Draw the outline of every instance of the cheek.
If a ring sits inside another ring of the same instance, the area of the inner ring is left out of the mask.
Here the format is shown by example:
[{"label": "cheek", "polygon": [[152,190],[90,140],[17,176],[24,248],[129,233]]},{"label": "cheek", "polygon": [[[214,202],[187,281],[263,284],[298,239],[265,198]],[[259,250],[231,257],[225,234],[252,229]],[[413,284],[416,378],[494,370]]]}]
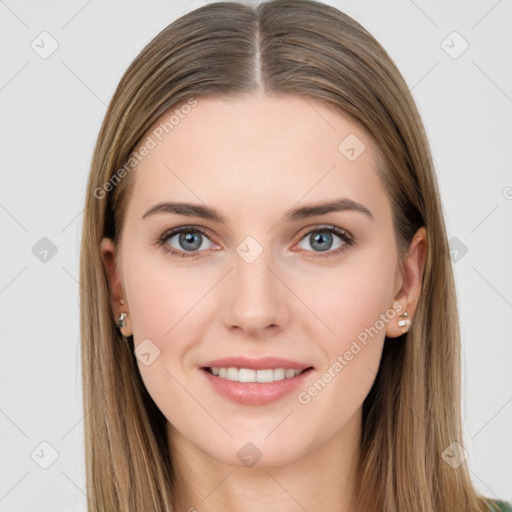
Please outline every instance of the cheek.
[{"label": "cheek", "polygon": [[[194,308],[205,293],[206,289],[205,281],[199,270],[179,266],[166,257],[162,249],[152,248],[150,253],[132,251],[127,247],[128,256],[125,258],[124,269],[126,293],[129,298],[130,315],[133,323],[135,341],[150,337],[163,350],[169,345],[168,341],[176,337],[176,332],[183,328],[184,324],[190,324],[190,320],[194,315]],[[174,339],[172,346],[177,347]]]},{"label": "cheek", "polygon": [[[208,290],[209,286],[202,285],[199,273],[172,268],[169,263],[165,267],[155,258],[150,263],[134,258],[126,264],[130,276],[126,279],[126,285],[133,325],[135,351],[137,358],[137,364],[145,387],[155,403],[169,421],[179,430],[187,431],[189,418],[202,418],[203,411],[196,403],[203,402],[202,391],[194,389],[192,399],[190,393],[190,384],[187,379],[192,376],[184,372],[184,363],[190,350],[204,337],[199,332],[198,314],[203,303],[201,299]],[[144,353],[149,353],[149,358],[144,357]],[[150,364],[145,364],[148,358]]]},{"label": "cheek", "polygon": [[[324,288],[312,287],[307,293],[311,308],[329,329],[316,322],[317,336],[310,332],[309,337],[315,339],[324,356],[324,366],[318,370],[318,378],[313,385],[298,396],[299,403],[310,408],[335,430],[346,421],[361,405],[371,388],[379,367],[385,336],[385,330],[387,323],[394,321],[395,313],[392,307],[394,270],[392,259],[381,258],[379,264],[373,264],[370,258],[352,265],[348,265],[333,278],[326,280]],[[302,329],[309,329],[309,322],[302,325]],[[322,278],[317,284],[323,283]]]},{"label": "cheek", "polygon": [[393,259],[387,255],[375,253],[375,257],[371,254],[364,258],[355,258],[335,271],[333,269],[318,276],[300,291],[301,297],[307,297],[307,303],[311,310],[322,322],[323,326],[317,322],[317,334],[310,339],[318,339],[318,334],[327,341],[326,348],[331,357],[334,352],[347,349],[353,339],[366,330],[375,327],[384,334],[385,325],[378,321],[381,315],[392,308],[394,273]]},{"label": "cheek", "polygon": [[[126,256],[123,261],[126,293],[129,298],[129,306],[133,329],[135,351],[140,372],[146,387],[157,404],[163,406],[172,399],[173,405],[178,405],[182,399],[185,406],[191,399],[178,384],[187,385],[186,381],[190,376],[187,371],[195,371],[195,361],[191,356],[195,348],[204,340],[207,324],[204,320],[208,315],[211,320],[213,303],[211,298],[215,295],[210,288],[218,281],[218,276],[199,265],[193,268],[173,263],[163,255],[147,254],[126,247]],[[145,358],[137,355],[143,350],[150,353],[149,359],[154,361],[149,365],[144,365]]]}]

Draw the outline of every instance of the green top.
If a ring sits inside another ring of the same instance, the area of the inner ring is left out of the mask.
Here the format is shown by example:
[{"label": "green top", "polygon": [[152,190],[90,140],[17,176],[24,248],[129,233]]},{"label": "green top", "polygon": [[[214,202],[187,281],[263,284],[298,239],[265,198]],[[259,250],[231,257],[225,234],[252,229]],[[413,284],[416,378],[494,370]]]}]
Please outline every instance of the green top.
[{"label": "green top", "polygon": [[500,500],[492,500],[490,503],[495,505],[496,508],[493,508],[490,504],[489,510],[492,511],[494,510],[502,512],[512,512],[512,505],[511,503]]}]

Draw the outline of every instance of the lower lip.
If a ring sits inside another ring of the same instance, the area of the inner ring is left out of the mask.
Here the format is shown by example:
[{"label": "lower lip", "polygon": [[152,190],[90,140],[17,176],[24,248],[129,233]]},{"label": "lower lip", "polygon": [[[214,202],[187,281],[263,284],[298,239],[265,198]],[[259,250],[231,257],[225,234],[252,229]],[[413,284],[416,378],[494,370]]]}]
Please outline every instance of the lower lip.
[{"label": "lower lip", "polygon": [[265,405],[279,400],[289,394],[303,384],[313,370],[311,368],[304,371],[299,375],[292,378],[284,379],[267,383],[241,383],[237,381],[233,381],[215,376],[204,369],[200,369],[215,390],[221,395],[235,402],[246,405]]}]

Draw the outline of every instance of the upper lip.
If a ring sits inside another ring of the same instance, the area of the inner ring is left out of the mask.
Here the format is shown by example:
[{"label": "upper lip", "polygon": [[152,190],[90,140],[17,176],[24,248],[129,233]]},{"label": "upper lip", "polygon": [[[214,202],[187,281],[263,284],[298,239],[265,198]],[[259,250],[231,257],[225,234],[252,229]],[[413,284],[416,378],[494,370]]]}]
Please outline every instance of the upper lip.
[{"label": "upper lip", "polygon": [[258,370],[263,369],[274,369],[278,368],[303,370],[312,366],[310,365],[287,359],[272,357],[266,357],[255,359],[253,359],[241,356],[233,356],[230,357],[208,361],[201,365],[202,367],[207,368],[217,367],[224,368],[232,367]]}]

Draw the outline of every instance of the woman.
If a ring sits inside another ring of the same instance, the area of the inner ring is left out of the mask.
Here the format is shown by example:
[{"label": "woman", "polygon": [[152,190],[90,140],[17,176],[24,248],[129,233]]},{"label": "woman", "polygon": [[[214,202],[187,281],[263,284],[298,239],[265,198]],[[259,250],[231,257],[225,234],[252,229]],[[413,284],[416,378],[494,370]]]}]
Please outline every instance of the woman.
[{"label": "woman", "polygon": [[454,284],[439,194],[428,144],[419,115],[406,84],[387,53],[361,25],[335,9],[313,1],[279,0],[253,7],[234,3],[213,3],[189,13],[168,26],[144,48],[125,73],[108,108],[94,153],[87,193],[81,254],[81,321],[88,499],[89,510],[197,510],[468,511],[511,510],[505,502],[492,502],[477,493],[470,480],[461,433],[459,386],[459,332]]}]

